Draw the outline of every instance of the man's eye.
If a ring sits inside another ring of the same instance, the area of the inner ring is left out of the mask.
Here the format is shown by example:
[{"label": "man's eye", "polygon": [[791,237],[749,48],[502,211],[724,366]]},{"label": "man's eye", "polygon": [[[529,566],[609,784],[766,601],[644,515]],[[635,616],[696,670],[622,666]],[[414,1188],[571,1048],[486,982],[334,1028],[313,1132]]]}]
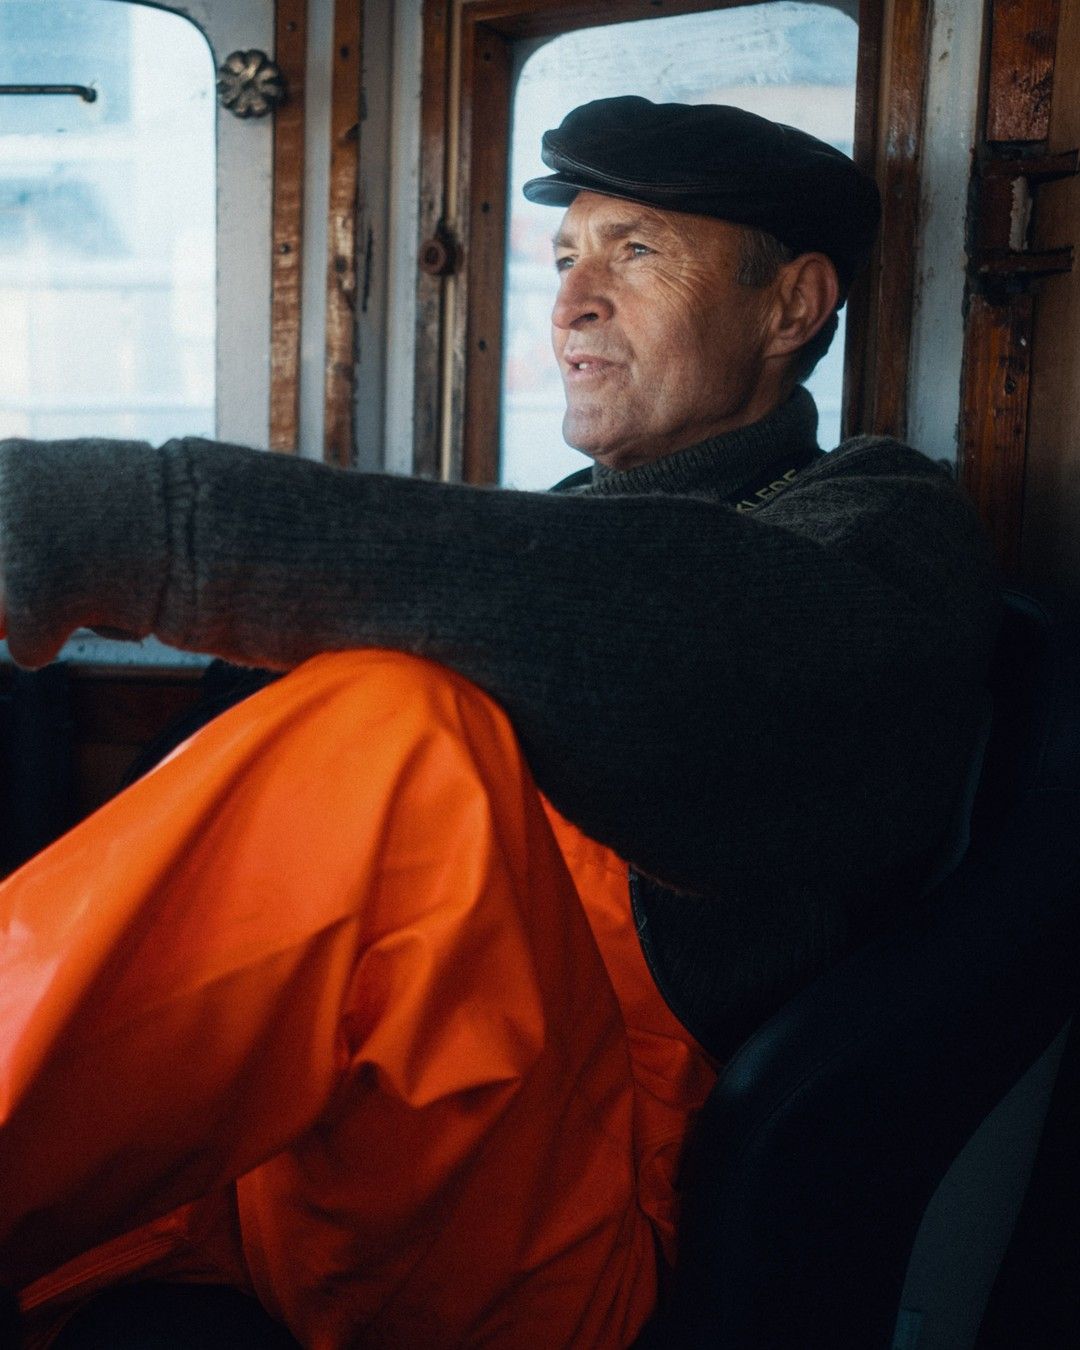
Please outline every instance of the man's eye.
[{"label": "man's eye", "polygon": [[570,269],[573,265],[573,258],[567,255],[555,258],[555,267],[557,272],[563,272]]},{"label": "man's eye", "polygon": [[634,256],[643,256],[653,253],[654,250],[643,244],[632,241],[629,245],[629,249]]}]

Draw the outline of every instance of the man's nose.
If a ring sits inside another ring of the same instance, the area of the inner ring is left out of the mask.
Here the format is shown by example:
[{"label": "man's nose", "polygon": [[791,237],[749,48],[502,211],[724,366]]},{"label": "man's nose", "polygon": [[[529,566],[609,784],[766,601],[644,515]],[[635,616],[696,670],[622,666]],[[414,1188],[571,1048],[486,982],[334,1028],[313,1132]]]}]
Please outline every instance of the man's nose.
[{"label": "man's nose", "polygon": [[607,320],[613,311],[610,287],[607,283],[605,270],[599,265],[579,262],[561,274],[559,288],[552,313],[553,326],[563,329],[572,329]]}]

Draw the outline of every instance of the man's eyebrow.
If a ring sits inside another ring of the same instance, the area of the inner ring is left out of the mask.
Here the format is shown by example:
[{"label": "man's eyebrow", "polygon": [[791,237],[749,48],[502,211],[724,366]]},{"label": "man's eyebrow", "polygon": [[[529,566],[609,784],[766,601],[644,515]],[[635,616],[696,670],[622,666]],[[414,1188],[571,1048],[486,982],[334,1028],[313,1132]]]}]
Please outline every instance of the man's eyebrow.
[{"label": "man's eyebrow", "polygon": [[[647,232],[656,235],[656,222],[646,215],[641,215],[628,220],[607,222],[597,227],[597,232],[603,242],[612,242],[633,235]],[[556,251],[561,248],[574,249],[577,237],[570,232],[560,229],[553,238],[553,247]]]}]

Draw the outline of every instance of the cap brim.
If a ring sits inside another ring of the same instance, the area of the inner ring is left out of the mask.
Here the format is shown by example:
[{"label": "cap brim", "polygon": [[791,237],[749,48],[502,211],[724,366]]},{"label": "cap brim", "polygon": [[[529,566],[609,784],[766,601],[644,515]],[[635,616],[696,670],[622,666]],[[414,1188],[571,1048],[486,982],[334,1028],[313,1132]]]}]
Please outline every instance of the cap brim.
[{"label": "cap brim", "polygon": [[564,207],[570,204],[579,191],[590,189],[562,172],[529,180],[523,186],[523,194],[529,201],[544,205]]}]

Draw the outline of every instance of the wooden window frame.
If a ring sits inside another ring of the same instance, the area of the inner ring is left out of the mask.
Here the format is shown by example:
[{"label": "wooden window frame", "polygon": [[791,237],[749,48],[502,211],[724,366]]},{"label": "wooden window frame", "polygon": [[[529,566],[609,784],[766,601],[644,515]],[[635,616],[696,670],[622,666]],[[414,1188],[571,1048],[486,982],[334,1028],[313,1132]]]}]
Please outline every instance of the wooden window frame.
[{"label": "wooden window frame", "polygon": [[301,290],[303,246],[303,191],[305,119],[304,93],[307,41],[307,0],[275,0],[275,59],[284,76],[288,97],[274,115],[272,252],[271,259],[271,308],[269,449],[294,454],[298,448],[299,419]]},{"label": "wooden window frame", "polygon": [[[357,261],[356,222],[358,203],[363,6],[356,0],[333,0],[329,122],[330,154],[328,183],[322,459],[345,468],[355,463],[353,420],[355,386]],[[284,453],[298,454],[300,431],[301,334],[305,163],[305,80],[308,49],[308,0],[275,0],[275,58],[285,77],[288,97],[274,115],[273,182],[273,235],[271,268],[270,449]]]},{"label": "wooden window frame", "polygon": [[[413,471],[422,476],[481,483],[497,480],[505,259],[506,204],[514,42],[605,24],[734,7],[748,0],[621,0],[618,6],[594,0],[424,0]],[[854,156],[880,183],[887,206],[881,244],[848,299],[844,432],[905,433],[909,335],[915,292],[919,161],[930,25],[930,0],[860,0]]]},{"label": "wooden window frame", "polygon": [[[969,201],[969,281],[965,333],[959,470],[963,485],[977,507],[1005,574],[1028,571],[1023,547],[1032,366],[1038,282],[1071,269],[1071,247],[1032,252],[1026,239],[1011,239],[1013,185],[1028,167],[1028,190],[1033,197],[1040,184],[1060,177],[1049,154],[1050,118],[1061,10],[1060,0],[1033,0],[1026,4],[988,6],[983,101]],[[1053,533],[1063,525],[1045,510],[1053,494],[1042,481],[1029,504],[1028,536],[1048,535],[1038,543],[1044,554],[1053,557]]]}]

